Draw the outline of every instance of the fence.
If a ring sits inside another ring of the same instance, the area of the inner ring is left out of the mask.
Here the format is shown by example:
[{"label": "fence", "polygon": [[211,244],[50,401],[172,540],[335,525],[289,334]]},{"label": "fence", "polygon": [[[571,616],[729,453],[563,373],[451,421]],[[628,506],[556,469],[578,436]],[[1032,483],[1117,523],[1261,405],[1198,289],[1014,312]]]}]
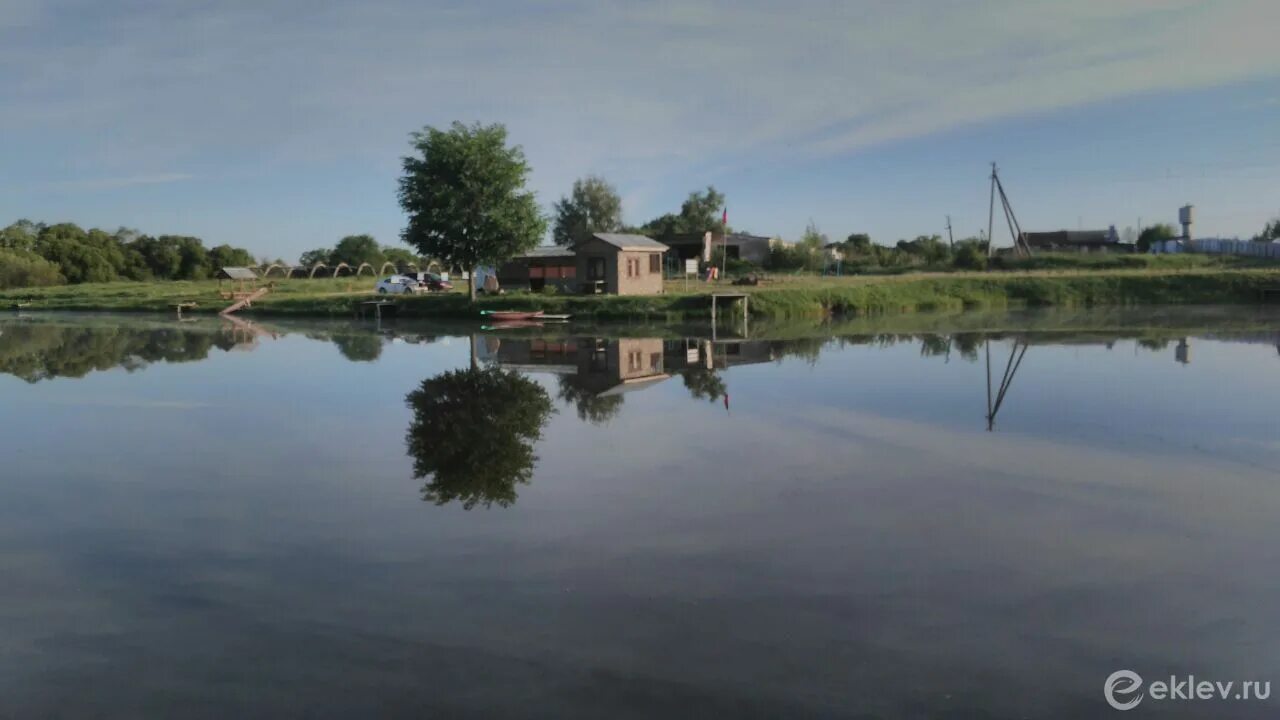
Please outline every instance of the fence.
[{"label": "fence", "polygon": [[1280,242],[1257,242],[1241,240],[1213,239],[1195,239],[1190,241],[1172,240],[1152,244],[1152,253],[1174,253],[1187,252],[1220,255],[1233,255],[1274,259],[1280,260]]}]

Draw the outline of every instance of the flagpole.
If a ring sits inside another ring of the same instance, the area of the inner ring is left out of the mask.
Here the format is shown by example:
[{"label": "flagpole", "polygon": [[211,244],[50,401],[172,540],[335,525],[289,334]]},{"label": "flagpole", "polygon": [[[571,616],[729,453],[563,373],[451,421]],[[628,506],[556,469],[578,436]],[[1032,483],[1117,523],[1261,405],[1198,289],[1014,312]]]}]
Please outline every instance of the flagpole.
[{"label": "flagpole", "polygon": [[725,275],[727,263],[727,206],[723,209],[722,220],[722,259],[720,276],[722,279]]}]

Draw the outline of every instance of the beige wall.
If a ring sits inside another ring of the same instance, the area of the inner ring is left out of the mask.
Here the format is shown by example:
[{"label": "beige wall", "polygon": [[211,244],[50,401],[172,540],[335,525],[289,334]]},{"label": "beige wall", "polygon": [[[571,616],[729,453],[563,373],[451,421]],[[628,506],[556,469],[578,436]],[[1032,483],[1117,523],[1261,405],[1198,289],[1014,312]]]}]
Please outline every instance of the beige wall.
[{"label": "beige wall", "polygon": [[624,338],[617,341],[611,349],[614,354],[610,361],[618,370],[617,380],[622,381],[649,377],[662,373],[664,366],[664,348],[662,339],[652,338]]},{"label": "beige wall", "polygon": [[[661,258],[662,253],[645,251],[621,251],[614,246],[599,240],[591,239],[580,244],[577,248],[577,279],[580,284],[585,283],[591,279],[589,272],[591,258],[596,257],[605,258],[605,278],[607,285],[607,292],[611,294],[632,295],[661,294],[663,290],[663,279],[661,269],[663,260],[659,260],[659,272],[650,272],[650,256],[656,254]],[[640,266],[638,276],[626,277],[626,259],[638,259]]]},{"label": "beige wall", "polygon": [[[634,251],[625,251],[618,254],[618,295],[644,295],[661,294],[664,288],[661,267],[662,262],[661,257],[663,253]],[[626,262],[629,258],[637,261],[639,274],[628,278],[626,272]],[[659,269],[656,273],[651,271],[651,259],[654,255],[659,257]]]}]

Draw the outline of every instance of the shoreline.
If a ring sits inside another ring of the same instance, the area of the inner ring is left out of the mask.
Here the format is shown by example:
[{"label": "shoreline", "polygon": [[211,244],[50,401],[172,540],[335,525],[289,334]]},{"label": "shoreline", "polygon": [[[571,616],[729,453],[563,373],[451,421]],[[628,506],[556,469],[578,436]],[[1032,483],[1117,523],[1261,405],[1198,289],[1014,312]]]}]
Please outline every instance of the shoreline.
[{"label": "shoreline", "polygon": [[[538,310],[573,315],[575,320],[633,322],[710,320],[710,293],[748,293],[751,319],[847,317],[899,313],[1039,307],[1073,307],[1163,305],[1263,304],[1265,299],[1280,299],[1280,269],[1193,269],[1173,271],[1008,272],[857,276],[835,279],[781,277],[777,282],[755,287],[723,285],[644,296],[584,296],[518,292],[496,297],[480,297],[473,306],[463,292],[393,298],[352,289],[356,281],[285,281],[267,296],[237,314],[246,317],[352,317],[362,302],[384,298],[397,304],[396,316],[408,319],[477,319],[478,310]],[[216,282],[166,282],[144,283],[123,282],[19,289],[0,292],[0,308],[34,311],[173,313],[176,303],[195,302],[197,307],[183,311],[187,315],[213,315],[229,303],[218,296]]]}]

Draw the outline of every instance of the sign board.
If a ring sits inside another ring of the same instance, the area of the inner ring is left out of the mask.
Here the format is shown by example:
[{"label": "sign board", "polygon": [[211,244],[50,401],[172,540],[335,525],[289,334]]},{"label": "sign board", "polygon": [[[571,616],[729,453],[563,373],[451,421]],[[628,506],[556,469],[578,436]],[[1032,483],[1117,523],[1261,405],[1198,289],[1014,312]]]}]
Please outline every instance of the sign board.
[{"label": "sign board", "polygon": [[687,259],[685,262],[685,275],[698,275],[698,259]]}]

